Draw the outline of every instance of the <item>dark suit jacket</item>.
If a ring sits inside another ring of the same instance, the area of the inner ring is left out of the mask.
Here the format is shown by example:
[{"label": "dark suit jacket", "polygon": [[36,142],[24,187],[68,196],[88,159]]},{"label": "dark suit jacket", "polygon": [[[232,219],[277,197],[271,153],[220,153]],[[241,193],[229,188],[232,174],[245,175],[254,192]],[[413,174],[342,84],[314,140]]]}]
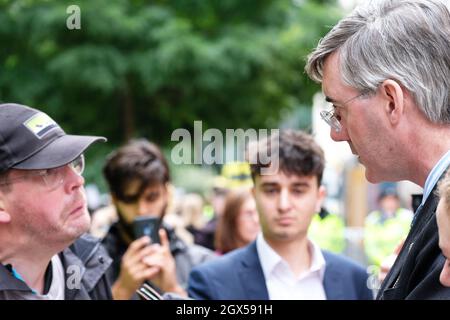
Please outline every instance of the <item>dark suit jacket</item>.
[{"label": "dark suit jacket", "polygon": [[439,281],[439,276],[443,266],[445,259],[439,247],[438,232],[435,213],[439,199],[435,194],[433,190],[424,204],[415,214],[415,219],[411,229],[400,253],[396,261],[384,281],[376,298],[388,300],[395,299],[450,299],[450,288],[443,287]]},{"label": "dark suit jacket", "polygon": [[[188,292],[190,297],[197,299],[220,300],[269,300],[268,293],[263,272],[257,253],[256,241],[245,247],[231,252],[217,259],[198,266],[192,270],[188,283]],[[373,299],[372,293],[367,287],[367,274],[364,269],[355,263],[343,257],[323,251],[326,264],[324,279],[324,287],[327,299]]]}]

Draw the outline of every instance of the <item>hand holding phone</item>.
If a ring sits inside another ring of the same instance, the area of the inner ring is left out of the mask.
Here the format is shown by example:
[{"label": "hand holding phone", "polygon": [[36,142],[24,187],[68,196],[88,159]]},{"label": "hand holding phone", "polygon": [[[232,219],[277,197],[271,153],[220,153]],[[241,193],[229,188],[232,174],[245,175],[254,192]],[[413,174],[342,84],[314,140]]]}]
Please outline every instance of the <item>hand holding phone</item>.
[{"label": "hand holding phone", "polygon": [[141,238],[143,236],[147,236],[151,238],[152,243],[160,243],[159,232],[161,221],[160,217],[145,216],[141,216],[135,218],[133,222],[133,228],[135,239]]}]

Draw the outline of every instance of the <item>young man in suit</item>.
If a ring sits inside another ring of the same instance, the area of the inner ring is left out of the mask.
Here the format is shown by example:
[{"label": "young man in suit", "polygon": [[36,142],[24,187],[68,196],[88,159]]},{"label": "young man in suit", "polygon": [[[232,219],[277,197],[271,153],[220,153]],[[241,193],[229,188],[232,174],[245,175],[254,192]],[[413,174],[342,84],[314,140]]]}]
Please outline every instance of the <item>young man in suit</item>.
[{"label": "young man in suit", "polygon": [[448,0],[383,0],[363,3],[348,16],[342,19],[320,42],[309,58],[306,70],[311,78],[321,83],[327,101],[334,104],[331,112],[323,111],[322,116],[332,128],[330,134],[334,141],[346,141],[357,158],[366,168],[366,178],[371,182],[410,180],[424,188],[422,203],[416,211],[409,234],[395,263],[382,284],[378,294],[378,299],[450,299],[450,290],[439,283],[439,275],[443,265],[442,254],[439,248],[435,214],[438,200],[433,191],[437,182],[450,163],[450,4]]},{"label": "young man in suit", "polygon": [[[262,141],[252,152],[252,159],[258,159],[255,164],[251,164],[252,174],[254,182],[253,194],[256,201],[262,232],[253,243],[243,248],[233,251],[214,261],[198,266],[191,272],[188,285],[188,292],[191,297],[199,299],[315,299],[319,300],[330,299],[371,299],[372,295],[366,284],[367,275],[364,269],[348,259],[323,251],[306,236],[312,218],[319,210],[326,193],[321,183],[324,164],[323,152],[310,135],[297,131],[283,131]],[[279,161],[272,161],[267,166],[257,162],[275,146]]]}]

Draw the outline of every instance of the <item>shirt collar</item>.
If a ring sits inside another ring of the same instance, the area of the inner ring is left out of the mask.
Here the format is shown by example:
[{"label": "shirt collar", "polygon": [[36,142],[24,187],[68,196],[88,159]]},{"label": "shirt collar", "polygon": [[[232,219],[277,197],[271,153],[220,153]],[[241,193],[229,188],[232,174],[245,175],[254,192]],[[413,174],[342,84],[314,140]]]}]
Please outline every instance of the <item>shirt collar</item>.
[{"label": "shirt collar", "polygon": [[264,275],[267,280],[273,270],[282,260],[282,259],[268,244],[265,240],[261,232],[257,235],[256,243],[257,251],[258,255]]},{"label": "shirt collar", "polygon": [[319,246],[313,242],[314,241],[309,240],[309,244],[312,256],[312,264],[311,262],[310,272],[313,272],[318,271],[320,275],[320,278],[323,280],[324,275],[325,271],[325,267],[326,263],[323,255],[321,250]]},{"label": "shirt collar", "polygon": [[423,205],[427,199],[437,182],[446,169],[450,166],[450,149],[437,163],[433,168],[429,174],[426,180],[424,187],[424,194],[423,196],[421,205]]},{"label": "shirt collar", "polygon": [[10,290],[19,291],[30,291],[31,293],[31,289],[27,286],[25,282],[20,279],[15,275],[13,270],[12,268],[8,269],[7,267],[0,263],[0,291]]},{"label": "shirt collar", "polygon": [[[265,240],[261,232],[257,237],[256,242],[257,251],[258,255],[265,278],[268,279],[268,278],[274,270],[277,265],[281,263],[286,263],[282,257],[275,251],[273,250]],[[322,252],[318,245],[317,245],[308,238],[308,243],[311,254],[311,265],[308,271],[309,273],[318,271],[322,280],[324,275],[325,269],[325,260],[323,256]]]}]

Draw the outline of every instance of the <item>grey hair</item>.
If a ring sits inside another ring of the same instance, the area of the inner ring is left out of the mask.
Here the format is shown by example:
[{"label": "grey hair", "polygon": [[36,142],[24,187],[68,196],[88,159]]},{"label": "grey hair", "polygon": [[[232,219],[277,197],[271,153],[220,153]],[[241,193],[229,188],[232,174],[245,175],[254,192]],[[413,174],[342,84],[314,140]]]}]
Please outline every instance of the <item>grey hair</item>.
[{"label": "grey hair", "polygon": [[316,48],[309,56],[305,69],[310,78],[317,82],[322,82],[324,62],[334,51],[339,53],[342,81],[362,93],[375,93],[379,85],[386,79],[396,80],[411,93],[417,105],[431,122],[450,125],[450,8],[447,0],[379,0],[368,2],[359,6],[348,16],[344,18],[321,40]]}]

